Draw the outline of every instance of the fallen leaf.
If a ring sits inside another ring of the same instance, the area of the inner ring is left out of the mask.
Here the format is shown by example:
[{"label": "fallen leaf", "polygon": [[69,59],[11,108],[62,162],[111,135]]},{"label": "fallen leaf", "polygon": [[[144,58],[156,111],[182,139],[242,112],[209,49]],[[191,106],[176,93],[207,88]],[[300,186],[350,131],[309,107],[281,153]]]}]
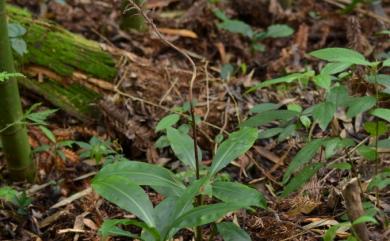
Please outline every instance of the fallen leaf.
[{"label": "fallen leaf", "polygon": [[180,29],[162,28],[158,28],[158,30],[162,33],[169,35],[173,35],[183,37],[185,37],[197,39],[198,37],[198,35],[194,32],[190,30],[184,29]]}]

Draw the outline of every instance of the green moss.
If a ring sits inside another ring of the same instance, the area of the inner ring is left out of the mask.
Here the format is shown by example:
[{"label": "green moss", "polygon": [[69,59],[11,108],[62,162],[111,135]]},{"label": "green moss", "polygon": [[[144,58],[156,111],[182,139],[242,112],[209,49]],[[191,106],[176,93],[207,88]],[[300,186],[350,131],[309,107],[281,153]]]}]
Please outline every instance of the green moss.
[{"label": "green moss", "polygon": [[94,104],[97,100],[101,98],[101,96],[95,92],[94,92],[79,84],[70,84],[65,87],[59,83],[55,81],[51,80],[46,80],[41,83],[28,79],[21,79],[20,82],[24,87],[42,96],[56,106],[59,107],[68,113],[74,116],[83,121],[87,121],[98,116],[98,110]]},{"label": "green moss", "polygon": [[16,22],[24,26],[27,31],[26,35],[23,37],[28,46],[28,54],[18,59],[19,63],[24,64],[32,63],[46,67],[63,76],[70,76],[73,72],[78,70],[95,77],[106,80],[113,80],[117,73],[114,60],[112,56],[106,52],[102,50],[98,43],[86,39],[81,36],[68,32],[56,24],[33,19],[28,11],[8,5],[7,9],[10,17],[10,22]]}]

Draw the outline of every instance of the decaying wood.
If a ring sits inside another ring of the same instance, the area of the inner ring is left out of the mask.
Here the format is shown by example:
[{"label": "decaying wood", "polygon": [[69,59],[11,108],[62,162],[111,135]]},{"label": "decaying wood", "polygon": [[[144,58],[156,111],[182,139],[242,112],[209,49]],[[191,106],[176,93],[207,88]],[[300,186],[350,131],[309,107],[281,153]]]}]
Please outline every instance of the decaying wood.
[{"label": "decaying wood", "polygon": [[[343,196],[344,198],[348,216],[350,221],[352,222],[364,215],[364,210],[362,204],[361,196],[361,192],[359,187],[358,178],[353,178],[346,184],[342,191]],[[357,224],[352,227],[354,232],[358,237],[362,241],[369,241],[369,233],[367,227],[365,223],[360,223],[362,224]]]},{"label": "decaying wood", "polygon": [[[185,100],[183,96],[189,95],[190,84],[188,80],[196,78],[197,85],[192,87],[200,103],[197,109],[200,113],[205,113],[206,106],[201,103],[207,103],[207,109],[219,109],[224,108],[225,89],[219,87],[219,80],[205,81],[205,74],[207,70],[200,68],[196,76],[190,71],[162,61],[158,63],[121,49],[108,45],[85,39],[81,36],[71,33],[55,23],[43,20],[35,19],[28,11],[8,5],[9,22],[23,24],[27,31],[23,38],[27,42],[28,53],[17,61],[21,70],[28,78],[20,79],[20,84],[26,89],[43,97],[57,107],[71,115],[87,123],[91,123],[104,117],[110,123],[115,123],[113,128],[115,132],[123,134],[128,138],[136,138],[142,131],[142,138],[155,139],[155,133],[146,135],[144,130],[152,128],[154,124],[175,106],[181,105]],[[219,123],[220,118],[219,113],[210,113],[205,125],[213,129],[221,129],[216,125],[210,123]],[[125,118],[118,118],[105,108],[102,108],[102,103],[114,106]],[[213,142],[209,137],[213,130],[202,131],[204,136]],[[218,96],[210,101],[209,96]],[[124,120],[133,120],[124,124]],[[200,55],[196,59],[204,59]],[[120,122],[124,125],[116,125]],[[142,146],[142,150],[148,149]]]},{"label": "decaying wood", "polygon": [[101,92],[110,88],[118,72],[116,64],[118,59],[98,43],[69,32],[60,26],[48,21],[36,19],[26,10],[8,5],[7,10],[10,23],[16,23],[22,25],[26,30],[26,34],[22,36],[27,45],[28,53],[21,57],[15,56],[18,67],[28,78],[20,80],[21,86],[43,97],[56,106],[64,110],[70,114],[82,120],[88,120],[97,116],[98,110],[94,104],[101,98]]}]

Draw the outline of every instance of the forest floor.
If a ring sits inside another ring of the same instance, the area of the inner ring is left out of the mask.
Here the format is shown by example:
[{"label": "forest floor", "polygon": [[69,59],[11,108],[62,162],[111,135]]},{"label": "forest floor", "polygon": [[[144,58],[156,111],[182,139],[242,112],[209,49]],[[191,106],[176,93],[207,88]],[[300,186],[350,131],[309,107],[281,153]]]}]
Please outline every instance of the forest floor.
[{"label": "forest floor", "polygon": [[[390,20],[373,15],[369,16],[372,11],[367,5],[360,5],[347,14],[342,13],[336,1],[323,1],[301,0],[295,1],[291,9],[285,10],[276,1],[250,0],[221,1],[215,4],[205,0],[150,0],[146,5],[147,13],[167,40],[190,52],[196,64],[198,73],[193,90],[194,97],[198,103],[196,114],[204,120],[200,126],[199,145],[204,152],[202,162],[209,166],[216,135],[236,130],[241,122],[251,115],[250,109],[260,103],[276,103],[282,106],[294,103],[306,108],[318,102],[323,93],[314,87],[298,85],[285,85],[257,90],[253,93],[245,94],[247,89],[263,81],[310,68],[316,70],[322,67],[322,63],[307,54],[311,51],[327,47],[353,48],[373,60],[389,54],[390,46],[387,35],[379,35],[375,33],[388,29]],[[130,160],[139,160],[166,166],[175,172],[182,170],[180,163],[168,148],[159,149],[154,146],[160,135],[154,131],[156,124],[175,106],[182,106],[188,99],[191,71],[191,65],[176,51],[162,42],[153,29],[140,33],[120,30],[118,22],[121,15],[120,0],[67,0],[65,4],[54,1],[28,0],[13,0],[9,2],[27,8],[38,17],[49,19],[71,31],[90,39],[126,50],[146,61],[146,72],[127,73],[126,68],[120,68],[117,79],[124,79],[133,89],[140,101],[125,100],[115,95],[107,95],[101,108],[107,108],[105,117],[93,123],[84,123],[60,110],[49,119],[49,128],[58,140],[74,140],[87,142],[94,136],[108,140]],[[242,212],[230,215],[226,219],[237,219],[240,226],[248,232],[253,240],[275,241],[290,240],[320,240],[327,228],[345,214],[341,191],[343,184],[350,178],[349,172],[322,170],[298,191],[283,199],[277,195],[283,187],[281,181],[288,164],[305,143],[301,134],[298,130],[294,135],[283,141],[272,138],[259,140],[251,150],[225,169],[232,179],[251,185],[264,194],[270,209]],[[21,215],[11,206],[0,201],[0,240],[100,240],[98,229],[105,218],[130,217],[127,213],[98,196],[90,187],[91,180],[101,166],[93,160],[81,158],[78,150],[63,147],[65,162],[60,156],[45,152],[33,155],[38,164],[38,183],[34,185],[23,183],[11,184],[17,190],[27,190],[32,202],[24,212],[28,214]],[[287,24],[295,31],[290,37],[268,38],[261,41],[265,51],[254,51],[247,37],[218,28],[219,19],[211,11],[216,5],[232,19],[239,19],[249,24],[256,30],[264,30],[272,24]],[[390,240],[389,224],[390,202],[390,190],[385,188],[381,191],[379,208],[384,214],[379,216],[380,225],[368,225],[372,240],[383,241]],[[351,136],[359,142],[368,136],[362,127],[362,120],[344,122],[342,117],[334,120],[338,123],[340,136]],[[31,126],[29,130],[30,141],[33,147],[44,145],[53,145],[45,134],[38,128]],[[41,101],[44,107],[55,108],[44,100],[26,91],[22,91],[24,108]],[[110,109],[116,114],[133,122],[120,134],[116,123],[110,119]],[[347,84],[354,94],[364,95],[370,89],[358,79]],[[371,176],[375,165],[361,161],[356,168],[365,176]],[[316,127],[312,133],[317,139],[335,135],[330,130],[325,132]],[[387,149],[381,156],[381,168],[390,165],[390,156]],[[175,240],[192,240],[192,234],[189,230],[177,234]],[[163,198],[150,190],[149,195],[155,205]],[[207,241],[211,231],[207,225],[203,235]],[[342,239],[348,237],[348,232],[339,232],[337,238]],[[390,98],[380,103],[384,107],[390,108]],[[0,170],[5,171],[5,162],[0,155]],[[390,14],[390,7],[383,0],[385,13]],[[7,184],[5,172],[0,183]],[[367,199],[374,198],[375,194],[367,194]],[[122,238],[112,238],[109,240],[127,240]],[[320,153],[313,158],[322,159]],[[115,103],[115,108],[106,103]]]}]

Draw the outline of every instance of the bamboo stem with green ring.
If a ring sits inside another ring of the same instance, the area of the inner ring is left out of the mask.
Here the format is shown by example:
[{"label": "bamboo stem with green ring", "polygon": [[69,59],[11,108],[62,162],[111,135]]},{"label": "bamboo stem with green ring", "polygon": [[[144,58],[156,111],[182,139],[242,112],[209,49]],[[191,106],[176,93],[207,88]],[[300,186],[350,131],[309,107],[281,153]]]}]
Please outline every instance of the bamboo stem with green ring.
[{"label": "bamboo stem with green ring", "polygon": [[[36,172],[34,163],[31,157],[31,149],[28,140],[27,128],[26,128],[25,124],[18,124],[23,117],[23,113],[19,93],[17,81],[15,78],[12,78],[0,83],[0,129],[3,129],[8,126],[10,126],[0,133],[1,142],[3,146],[2,150],[5,155],[7,162],[8,169],[12,179],[17,181],[22,180],[34,181]],[[0,0],[0,72],[15,73],[13,58],[8,35],[6,11],[5,10],[5,0]]]}]

